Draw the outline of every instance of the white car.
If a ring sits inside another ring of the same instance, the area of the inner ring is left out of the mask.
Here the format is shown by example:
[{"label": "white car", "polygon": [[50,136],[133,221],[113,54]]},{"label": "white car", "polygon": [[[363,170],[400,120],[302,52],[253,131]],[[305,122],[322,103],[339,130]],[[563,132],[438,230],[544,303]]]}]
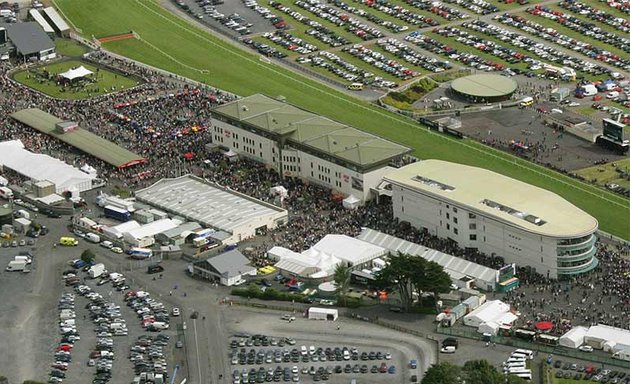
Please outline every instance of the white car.
[{"label": "white car", "polygon": [[578,348],[580,351],[587,352],[593,352],[593,347],[589,345],[583,345]]},{"label": "white car", "polygon": [[180,316],[180,312],[179,308],[175,307],[172,310],[172,316]]},{"label": "white car", "polygon": [[119,247],[112,247],[110,250],[115,253],[117,254],[121,254],[123,253],[123,249]]}]

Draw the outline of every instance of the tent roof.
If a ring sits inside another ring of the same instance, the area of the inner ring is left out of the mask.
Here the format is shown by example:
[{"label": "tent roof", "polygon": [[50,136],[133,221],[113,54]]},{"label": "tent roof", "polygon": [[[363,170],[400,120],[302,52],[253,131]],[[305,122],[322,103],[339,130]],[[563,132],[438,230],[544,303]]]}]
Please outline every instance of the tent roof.
[{"label": "tent roof", "polygon": [[563,335],[559,339],[559,344],[567,347],[576,348],[583,344],[585,336],[588,330],[588,328],[581,326],[576,326]]},{"label": "tent roof", "polygon": [[71,69],[67,71],[60,74],[58,75],[61,77],[71,80],[84,77],[94,73],[83,66],[79,66],[79,67]]},{"label": "tent roof", "polygon": [[87,174],[72,166],[62,161],[46,155],[33,153],[25,149],[23,143],[19,140],[12,140],[10,141],[0,142],[0,166],[6,167],[31,179],[38,181],[43,180],[47,180],[55,184],[56,188],[69,188],[75,185],[94,180],[97,176]]},{"label": "tent roof", "polygon": [[140,238],[150,237],[174,228],[178,226],[181,222],[177,220],[167,219],[161,219],[124,232],[123,235],[132,237],[136,239],[142,239]]},{"label": "tent roof", "polygon": [[[494,321],[500,324],[509,324],[517,317],[510,313],[510,305],[498,300],[494,300],[492,301],[488,301],[464,317],[469,318],[477,318],[481,323]],[[507,313],[513,316],[506,316]]]},{"label": "tent roof", "polygon": [[614,341],[615,343],[630,346],[630,331],[623,329],[609,326],[605,325],[597,325],[589,328],[585,336],[589,338],[611,341]]}]

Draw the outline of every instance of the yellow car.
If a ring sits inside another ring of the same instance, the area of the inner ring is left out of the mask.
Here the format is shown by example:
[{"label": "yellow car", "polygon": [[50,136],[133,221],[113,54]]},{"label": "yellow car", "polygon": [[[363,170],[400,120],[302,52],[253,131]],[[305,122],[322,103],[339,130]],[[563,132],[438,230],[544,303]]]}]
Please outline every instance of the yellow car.
[{"label": "yellow car", "polygon": [[265,275],[273,273],[276,271],[276,268],[270,265],[266,266],[265,266],[258,269],[258,273],[262,275]]}]

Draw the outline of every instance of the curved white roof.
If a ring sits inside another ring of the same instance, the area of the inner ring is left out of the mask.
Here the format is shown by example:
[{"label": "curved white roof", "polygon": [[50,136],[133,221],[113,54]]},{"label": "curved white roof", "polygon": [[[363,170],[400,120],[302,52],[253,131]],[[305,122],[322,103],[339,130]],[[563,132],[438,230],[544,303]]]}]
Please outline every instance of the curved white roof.
[{"label": "curved white roof", "polygon": [[400,168],[386,175],[385,179],[393,184],[417,191],[443,201],[450,202],[491,218],[497,219],[531,233],[560,238],[580,237],[595,232],[599,226],[597,220],[557,194],[486,169],[438,160],[424,160]]}]

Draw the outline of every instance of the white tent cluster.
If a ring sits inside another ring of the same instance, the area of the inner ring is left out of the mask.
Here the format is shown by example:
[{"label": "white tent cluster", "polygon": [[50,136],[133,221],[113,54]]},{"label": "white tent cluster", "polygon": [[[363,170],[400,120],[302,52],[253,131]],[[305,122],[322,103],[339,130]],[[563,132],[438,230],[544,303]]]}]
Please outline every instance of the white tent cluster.
[{"label": "white tent cluster", "polygon": [[487,301],[479,307],[465,316],[463,320],[465,325],[475,327],[477,328],[479,333],[489,333],[495,335],[500,327],[503,325],[510,325],[518,318],[511,310],[510,305],[499,300],[495,300],[491,301]]},{"label": "white tent cluster", "polygon": [[368,263],[375,259],[387,254],[387,250],[381,247],[344,235],[327,235],[311,248],[300,253],[296,252],[286,248],[277,246],[272,248],[267,252],[270,259],[278,260],[274,267],[303,277],[320,278],[331,276],[334,272],[336,265],[343,262],[352,266],[360,266]]}]

